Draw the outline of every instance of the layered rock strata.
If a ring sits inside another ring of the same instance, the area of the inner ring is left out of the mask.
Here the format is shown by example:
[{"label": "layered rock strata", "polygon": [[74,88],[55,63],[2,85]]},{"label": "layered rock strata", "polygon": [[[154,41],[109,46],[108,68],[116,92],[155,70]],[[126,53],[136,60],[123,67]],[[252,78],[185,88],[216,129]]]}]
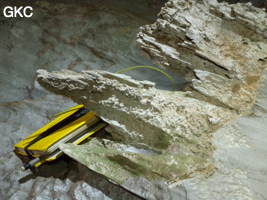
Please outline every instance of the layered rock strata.
[{"label": "layered rock strata", "polygon": [[136,81],[127,76],[101,71],[83,71],[79,73],[64,70],[50,73],[44,70],[39,70],[37,80],[45,88],[57,94],[69,97],[76,102],[84,105],[110,124],[107,130],[110,134],[99,138],[95,138],[82,146],[68,145],[61,146],[62,150],[69,155],[95,171],[104,175],[117,183],[124,184],[132,177],[139,176],[152,181],[163,181],[169,185],[178,181],[192,177],[202,172],[209,176],[212,172],[212,153],[214,149],[212,143],[212,133],[227,122],[240,115],[250,113],[256,99],[258,83],[266,67],[267,44],[266,13],[262,10],[254,7],[250,4],[244,4],[230,5],[213,1],[180,1],[170,0],[162,10],[156,23],[141,28],[138,37],[138,42],[142,49],[160,65],[183,74],[191,84],[183,92],[179,91],[171,92],[156,90],[153,83],[146,81]]},{"label": "layered rock strata", "polygon": [[[69,97],[79,104],[83,104],[88,108],[92,110],[100,117],[110,125],[107,130],[112,135],[102,140],[94,139],[86,145],[84,152],[78,147],[78,156],[84,157],[84,164],[89,164],[91,169],[106,175],[111,179],[117,182],[122,182],[133,176],[140,175],[149,179],[163,180],[167,182],[176,181],[180,179],[187,178],[199,171],[203,170],[210,166],[210,158],[213,148],[211,144],[211,133],[216,129],[227,121],[233,118],[234,114],[232,111],[192,98],[187,93],[163,91],[155,89],[154,83],[146,81],[135,81],[128,76],[101,71],[83,71],[80,73],[65,70],[49,73],[44,70],[38,70],[38,75],[37,79],[42,86],[55,93]],[[78,146],[73,146],[73,153]]]},{"label": "layered rock strata", "polygon": [[196,98],[204,99],[202,95],[209,98],[207,100],[221,106],[225,106],[243,112],[249,112],[254,103],[257,92],[258,83],[263,72],[267,65],[267,45],[266,41],[267,37],[267,23],[266,12],[262,9],[253,7],[251,3],[245,4],[235,4],[219,3],[215,0],[209,1],[186,1],[170,0],[161,11],[157,20],[154,24],[148,25],[141,28],[138,37],[138,43],[144,51],[148,53],[157,63],[163,67],[177,71],[183,74],[191,82],[191,87],[195,93],[197,90]]},{"label": "layered rock strata", "polygon": [[[133,66],[137,64],[151,65],[151,61],[140,55],[139,47],[135,45],[136,35],[140,26],[154,22],[162,4],[162,0],[147,0],[141,1],[131,0],[101,1],[97,0],[83,1],[70,0],[66,1],[42,1],[0,0],[0,36],[1,40],[0,45],[0,133],[1,137],[0,144],[0,200],[30,200],[59,199],[70,200],[74,199],[107,200],[115,199],[126,200],[136,200],[141,199],[132,193],[126,191],[122,188],[110,183],[102,176],[97,174],[75,161],[61,157],[54,162],[47,162],[36,169],[21,171],[20,166],[29,160],[14,154],[14,145],[47,123],[51,116],[74,105],[71,99],[58,96],[50,93],[43,88],[35,81],[37,69],[59,70],[63,68],[78,71],[86,69],[102,69],[110,71],[119,71],[125,66]],[[30,18],[22,17],[7,18],[3,16],[3,11],[6,6],[19,7],[32,6],[34,15]]]}]

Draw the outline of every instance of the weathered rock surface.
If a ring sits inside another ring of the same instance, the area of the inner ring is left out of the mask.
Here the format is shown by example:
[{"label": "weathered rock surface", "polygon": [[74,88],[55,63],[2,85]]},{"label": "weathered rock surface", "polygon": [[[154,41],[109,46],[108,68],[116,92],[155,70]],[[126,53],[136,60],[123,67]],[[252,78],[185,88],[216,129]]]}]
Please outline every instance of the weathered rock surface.
[{"label": "weathered rock surface", "polygon": [[[83,2],[78,2],[70,0],[68,2],[56,1],[33,1],[29,2],[18,0],[12,1],[2,0],[0,6],[1,11],[0,20],[1,55],[0,60],[1,74],[0,84],[2,85],[0,92],[1,96],[0,103],[8,102],[19,101],[29,98],[35,98],[36,83],[35,81],[37,69],[57,70],[64,69],[79,71],[86,69],[100,69],[115,72],[125,68],[140,65],[153,65],[149,59],[143,57],[135,41],[139,27],[154,21],[162,3],[160,0],[153,1],[152,5],[147,1],[137,2],[133,0],[127,1],[123,0],[111,1],[92,0]],[[5,6],[11,5],[15,6],[27,4],[33,7],[33,17],[29,18],[6,18],[2,16],[2,12]],[[145,73],[138,74],[141,79],[150,76],[145,70]],[[155,74],[151,74],[150,79],[157,82]],[[43,90],[39,95],[44,95],[47,93]],[[136,73],[132,73],[132,75],[137,77]]]},{"label": "weathered rock surface", "polygon": [[[142,56],[136,42],[136,35],[140,26],[153,22],[163,3],[163,0],[149,1],[122,0],[110,1],[102,0],[79,1],[73,0],[63,1],[59,0],[53,1],[47,1],[1,0],[0,5],[0,116],[0,178],[0,200],[57,199],[88,199],[93,200],[106,199],[119,199],[136,200],[141,198],[126,190],[109,182],[104,178],[75,161],[66,157],[61,157],[58,161],[45,164],[36,170],[21,172],[20,167],[26,160],[22,157],[17,157],[13,151],[13,145],[41,127],[49,121],[48,117],[74,105],[70,99],[62,98],[47,91],[36,82],[36,69],[54,70],[67,69],[78,71],[85,69],[103,69],[114,72],[129,67],[142,64],[147,65],[153,65],[150,60]],[[33,18],[5,18],[2,13],[4,6],[14,6],[29,5],[33,7]],[[156,82],[165,82],[161,78],[142,70],[142,74],[137,70],[131,73],[132,77],[148,78]],[[169,88],[171,86],[167,85],[163,87]]]},{"label": "weathered rock surface", "polygon": [[214,174],[207,178],[200,176],[183,181],[182,184],[186,189],[188,194],[187,199],[197,199],[201,200],[210,199],[242,199],[251,200],[260,199],[265,200],[267,197],[267,192],[266,188],[267,182],[267,164],[266,160],[267,148],[266,132],[267,128],[267,93],[267,71],[265,71],[264,77],[262,77],[255,105],[251,114],[237,118],[224,126],[214,133],[214,138],[213,143],[216,147],[213,157],[214,163],[216,170]]},{"label": "weathered rock surface", "polygon": [[102,71],[84,71],[80,73],[64,70],[64,71],[48,73],[46,70],[38,70],[37,80],[43,86],[52,92],[66,96],[94,111],[94,113],[110,124],[109,125],[108,132],[112,135],[111,140],[106,139],[104,141],[96,139],[85,145],[86,149],[83,152],[80,147],[69,145],[73,148],[70,154],[74,153],[85,164],[95,171],[105,175],[116,182],[121,183],[133,176],[139,175],[151,180],[163,180],[170,183],[189,177],[198,172],[210,167],[210,158],[213,148],[211,145],[211,132],[234,117],[234,112],[187,96],[185,92],[172,92],[156,90],[153,83],[146,81],[136,81],[127,76],[119,74],[114,74]]},{"label": "weathered rock surface", "polygon": [[[267,30],[266,26],[267,22],[266,13],[264,10],[253,7],[251,3],[245,4],[235,4],[229,5],[225,3],[219,3],[215,0],[209,1],[180,1],[170,0],[160,13],[156,23],[142,27],[138,36],[138,43],[157,63],[164,67],[170,68],[183,74],[192,83],[191,87],[196,91],[216,102],[231,108],[244,112],[249,111],[254,104],[257,91],[257,86],[263,72],[267,65],[266,58],[267,50]],[[200,98],[196,93],[196,98]]]},{"label": "weathered rock surface", "polygon": [[[156,90],[152,83],[136,81],[124,75],[117,75],[101,71],[85,71],[78,73],[67,71],[54,72],[50,73],[41,69],[37,78],[40,84],[52,92],[72,98],[76,102],[85,105],[110,124],[108,131],[112,135],[91,140],[86,144],[81,146],[69,145],[62,145],[61,149],[70,156],[126,188],[148,199],[174,199],[178,197],[186,199],[251,199],[265,198],[267,192],[263,189],[266,182],[266,163],[260,159],[258,166],[254,156],[263,155],[267,152],[264,141],[253,140],[248,143],[249,134],[246,125],[254,123],[258,120],[266,121],[265,114],[265,107],[266,99],[257,107],[262,118],[242,117],[228,124],[225,123],[242,114],[251,113],[256,100],[258,85],[266,66],[266,13],[262,10],[254,7],[250,4],[229,5],[224,3],[219,4],[215,1],[178,1],[170,0],[162,10],[156,23],[141,28],[138,39],[140,45],[158,64],[183,74],[191,83],[191,89],[186,87],[187,92],[169,92]],[[251,138],[266,137],[266,133],[260,129],[267,123],[263,123],[260,127],[253,127],[257,134]],[[145,184],[154,188],[159,187],[165,196],[160,196],[160,192],[152,192],[142,190]],[[212,135],[214,131],[215,135],[213,142],[218,148],[213,155]],[[248,161],[240,160],[243,153]],[[212,159],[216,170],[213,170]],[[134,188],[132,183],[139,185]],[[252,174],[255,170],[260,172]]]},{"label": "weathered rock surface", "polygon": [[[229,4],[240,3],[246,3],[251,2],[253,6],[261,8],[266,8],[267,10],[267,1],[265,0],[228,0],[224,2],[226,2],[231,3]],[[218,0],[218,2],[223,2],[225,1],[223,0]]]},{"label": "weathered rock surface", "polygon": [[139,200],[140,198],[111,183],[101,176],[91,171],[86,167],[64,156],[52,163],[46,163],[38,168],[27,171],[21,171],[20,166],[29,160],[24,156],[16,156],[13,150],[13,145],[44,125],[49,121],[48,117],[64,109],[74,105],[74,103],[65,98],[53,95],[48,95],[40,100],[27,100],[17,103],[11,103],[8,105],[0,107],[0,111],[1,115],[0,119],[1,135],[0,146],[1,150],[0,161],[0,173],[1,177],[0,186],[0,199],[3,200],[54,199],[62,199],[66,200],[81,199],[105,200],[116,199],[128,199]]},{"label": "weathered rock surface", "polygon": [[[140,199],[140,198],[111,183],[82,165],[65,157],[57,162],[45,164],[36,171],[20,172],[19,167],[22,162],[13,152],[13,145],[20,140],[46,123],[51,115],[73,105],[69,99],[57,97],[44,90],[35,80],[35,71],[40,68],[44,68],[50,71],[64,68],[76,71],[87,69],[98,69],[116,72],[126,67],[143,64],[152,65],[150,61],[141,57],[134,41],[139,26],[153,22],[153,11],[145,1],[107,1],[91,0],[83,3],[68,1],[36,1],[14,1],[2,0],[0,6],[2,11],[3,6],[29,3],[34,6],[34,17],[30,19],[22,18],[4,19],[0,15],[0,44],[1,48],[0,65],[0,95],[0,136],[0,174],[2,178],[0,182],[0,199],[96,199]],[[153,182],[141,177],[131,178],[124,182],[122,186],[147,199],[250,199],[267,199],[266,160],[267,151],[266,136],[267,123],[266,82],[262,78],[262,83],[251,115],[241,117],[224,126],[214,133],[213,143],[216,147],[213,156],[207,151],[207,158],[213,160],[215,170],[213,176],[206,177],[200,173],[194,177],[180,181],[177,186],[170,187],[162,181]],[[196,67],[180,70],[175,67],[178,62],[163,54],[159,49],[162,48],[175,58],[178,47],[169,48],[169,43],[176,40],[164,41],[165,35],[178,32],[167,27],[162,38],[158,38],[155,30],[151,36],[161,43],[152,59],[172,64],[171,69],[177,71],[184,71],[188,80],[196,79],[196,74],[192,70],[197,70],[199,80],[195,82],[195,87],[204,94],[209,93],[206,98],[193,90],[188,89],[187,95],[226,108],[232,105],[236,109],[235,103],[224,105],[228,98],[221,95],[223,101],[219,103],[218,98],[211,89],[209,81],[216,81],[216,92],[227,91],[234,83],[226,76],[233,77],[231,70],[216,68],[217,64],[206,60],[207,70],[200,67],[204,61],[196,62]],[[225,26],[224,35],[229,29],[234,39],[248,25],[252,25],[255,20],[244,22],[244,27],[237,24],[250,16],[250,12],[258,17],[257,21],[265,23],[260,16],[262,12],[250,6],[245,7],[245,14],[242,19],[243,4],[230,6],[241,9],[237,17],[242,20],[234,20],[234,25]],[[111,149],[120,146],[120,150],[146,154],[153,156],[158,155],[159,151],[142,146],[138,148],[127,145],[122,145],[122,142],[110,144],[108,140],[103,140],[105,146]],[[259,34],[254,34],[252,26],[251,30],[242,32],[246,39],[244,44],[261,46],[262,37],[257,38]],[[147,79],[163,83],[158,74],[148,71],[139,73],[130,72],[131,76],[142,80]],[[192,44],[192,56],[185,54],[190,62],[196,59],[194,52],[196,47]],[[251,54],[249,49],[239,56],[245,58]],[[254,103],[249,102],[242,110],[249,110]],[[211,12],[211,17],[218,16],[224,12]],[[256,90],[252,89],[252,101]],[[233,51],[238,50],[233,42]],[[253,69],[254,73],[258,74],[257,68]],[[66,151],[72,147],[64,146]],[[218,121],[211,118],[214,124]],[[77,154],[72,157],[78,160]],[[220,84],[224,77],[226,81]],[[157,1],[150,1],[157,5]],[[179,49],[179,56],[183,51]],[[153,54],[145,49],[148,53]]]}]

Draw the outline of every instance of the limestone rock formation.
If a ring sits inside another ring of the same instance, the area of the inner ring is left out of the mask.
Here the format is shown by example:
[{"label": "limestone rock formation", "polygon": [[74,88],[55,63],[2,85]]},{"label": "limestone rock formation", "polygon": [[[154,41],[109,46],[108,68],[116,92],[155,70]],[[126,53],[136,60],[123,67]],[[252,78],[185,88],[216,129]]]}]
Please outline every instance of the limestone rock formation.
[{"label": "limestone rock formation", "polygon": [[[39,70],[37,80],[45,88],[57,94],[69,97],[78,103],[82,103],[111,125],[106,130],[111,134],[92,139],[82,146],[69,145],[62,145],[61,149],[67,154],[97,172],[148,199],[156,199],[151,193],[133,189],[133,183],[140,183],[155,184],[165,192],[169,199],[173,199],[175,191],[183,198],[191,197],[196,193],[200,196],[208,185],[201,174],[208,176],[214,172],[212,161],[215,160],[215,167],[220,170],[206,180],[210,185],[214,180],[219,182],[224,179],[223,173],[228,173],[232,176],[239,176],[237,186],[242,193],[230,197],[237,198],[259,196],[261,190],[242,190],[247,184],[242,180],[246,173],[244,166],[238,164],[232,165],[221,159],[225,156],[221,153],[219,158],[213,155],[214,147],[212,143],[213,133],[217,130],[216,134],[220,136],[220,131],[230,138],[236,138],[234,128],[230,125],[220,128],[229,121],[241,115],[251,113],[256,100],[258,85],[266,66],[267,45],[266,12],[249,4],[242,4],[230,5],[214,1],[186,1],[170,0],[162,10],[156,23],[142,27],[137,40],[142,49],[161,66],[183,74],[191,84],[183,92],[179,91],[172,92],[156,90],[153,83],[146,81],[136,81],[127,76],[101,71],[83,71],[79,73],[64,70],[50,73],[44,70]],[[183,183],[174,190],[167,187]],[[238,166],[241,171],[235,171],[230,168]],[[192,186],[195,184],[203,185],[204,189]],[[256,169],[252,163],[249,170]],[[208,193],[214,197],[219,194]]]},{"label": "limestone rock formation", "polygon": [[161,11],[156,23],[142,27],[138,36],[138,43],[158,64],[166,68],[170,68],[183,74],[192,84],[193,91],[197,91],[196,98],[204,98],[197,95],[200,93],[209,99],[229,108],[235,109],[241,112],[248,112],[254,104],[257,91],[258,83],[263,72],[267,65],[266,59],[267,51],[267,46],[266,42],[267,36],[267,23],[266,12],[261,9],[253,7],[251,3],[245,4],[235,4],[219,3],[215,0],[209,1],[186,1],[170,0]]},{"label": "limestone rock formation", "polygon": [[[0,7],[1,12],[0,19],[0,72],[0,138],[0,200],[33,200],[58,199],[71,200],[75,199],[106,200],[116,199],[127,200],[137,200],[141,198],[128,191],[107,181],[104,177],[90,170],[72,159],[64,156],[53,162],[46,163],[36,169],[21,171],[20,166],[27,161],[27,158],[17,156],[14,152],[13,145],[18,142],[49,122],[49,117],[74,105],[71,99],[58,96],[47,91],[36,82],[36,69],[43,69],[53,70],[68,69],[79,71],[86,69],[99,69],[111,71],[119,71],[125,66],[133,66],[137,64],[152,65],[151,61],[140,54],[139,48],[136,44],[136,35],[140,26],[154,22],[157,14],[163,4],[162,0],[147,0],[141,1],[131,0],[101,1],[97,0],[83,1],[70,0],[66,1],[41,1],[1,0]],[[5,6],[32,6],[34,14],[31,18],[19,17],[9,18],[3,17],[3,10]],[[136,76],[140,75],[133,71]]]},{"label": "limestone rock formation", "polygon": [[69,97],[78,103],[83,104],[104,120],[109,123],[108,132],[111,133],[111,138],[106,138],[103,140],[94,139],[84,146],[87,148],[83,151],[78,146],[67,145],[72,151],[64,150],[70,154],[75,154],[85,164],[91,169],[100,173],[119,183],[122,183],[131,177],[139,175],[151,180],[163,180],[170,183],[189,177],[198,172],[211,167],[210,157],[212,153],[213,149],[211,142],[213,131],[235,116],[233,111],[213,105],[209,103],[192,98],[183,92],[173,92],[156,90],[153,83],[146,81],[136,81],[127,76],[119,74],[114,74],[102,71],[83,71],[80,73],[64,70],[50,73],[44,70],[38,70],[37,80],[43,86],[54,93],[63,95]]}]

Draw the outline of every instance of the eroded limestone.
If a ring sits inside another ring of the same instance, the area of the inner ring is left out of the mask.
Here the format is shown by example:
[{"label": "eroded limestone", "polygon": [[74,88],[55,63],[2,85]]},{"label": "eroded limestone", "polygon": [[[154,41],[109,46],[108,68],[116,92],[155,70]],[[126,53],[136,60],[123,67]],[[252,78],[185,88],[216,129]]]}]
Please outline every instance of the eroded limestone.
[{"label": "eroded limestone", "polygon": [[69,97],[76,102],[84,105],[93,111],[110,125],[107,129],[111,136],[107,135],[103,138],[93,139],[81,146],[77,146],[69,144],[60,146],[63,151],[95,171],[104,175],[117,183],[122,184],[131,178],[140,176],[152,181],[162,181],[170,185],[181,180],[192,177],[201,172],[208,175],[212,173],[212,155],[214,148],[212,144],[212,133],[227,122],[235,118],[240,114],[250,113],[255,102],[259,80],[266,67],[266,27],[261,24],[266,24],[266,13],[262,10],[253,7],[249,4],[230,5],[223,3],[219,4],[215,1],[180,1],[170,0],[162,10],[156,23],[141,28],[138,37],[138,42],[143,49],[161,65],[183,73],[188,80],[192,82],[190,91],[182,92],[171,92],[156,90],[153,83],[136,81],[127,76],[114,74],[102,71],[84,71],[77,73],[71,71],[49,72],[39,69],[37,80],[45,88],[57,94]]},{"label": "eroded limestone", "polygon": [[[266,59],[267,51],[267,31],[266,26],[267,22],[266,13],[263,9],[253,7],[251,3],[245,4],[235,4],[219,3],[215,0],[209,1],[186,1],[170,0],[161,11],[157,20],[154,24],[141,27],[137,42],[159,65],[182,73],[191,83],[191,89],[208,97],[210,101],[214,100],[221,103],[226,106],[237,110],[241,112],[249,112],[254,104],[257,92],[258,83],[263,72],[267,65]],[[195,97],[200,98],[196,93]]]},{"label": "eroded limestone", "polygon": [[[38,70],[38,75],[37,79],[42,86],[55,93],[69,97],[79,104],[83,104],[94,112],[109,124],[107,130],[112,136],[103,140],[94,139],[83,146],[65,145],[61,147],[69,156],[75,157],[81,162],[93,170],[103,174],[116,182],[121,183],[129,178],[133,176],[141,176],[151,180],[163,180],[166,182],[172,182],[189,177],[198,172],[211,167],[211,162],[210,157],[213,150],[211,143],[211,133],[226,122],[230,120],[235,116],[235,112],[189,97],[183,92],[173,92],[158,90],[155,89],[155,85],[148,82],[136,81],[127,76],[119,74],[114,74],[102,71],[83,71],[80,73],[64,70],[50,73],[44,70]],[[152,156],[147,152],[158,152]]]}]

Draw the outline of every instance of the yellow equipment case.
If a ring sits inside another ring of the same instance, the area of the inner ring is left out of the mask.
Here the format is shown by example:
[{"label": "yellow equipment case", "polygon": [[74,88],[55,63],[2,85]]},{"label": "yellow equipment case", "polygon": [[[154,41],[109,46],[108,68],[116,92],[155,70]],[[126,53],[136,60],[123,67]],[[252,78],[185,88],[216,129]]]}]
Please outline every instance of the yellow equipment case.
[{"label": "yellow equipment case", "polygon": [[87,109],[82,105],[78,105],[69,109],[58,114],[59,116],[32,134],[15,145],[14,146],[17,153],[27,156],[32,157],[36,157],[29,162],[23,165],[21,170],[27,170],[33,166],[37,167],[43,163],[47,161],[51,161],[56,159],[64,153],[58,148],[60,144],[68,143],[79,144],[87,138],[102,128],[106,126],[106,123],[103,121],[92,112]]}]

